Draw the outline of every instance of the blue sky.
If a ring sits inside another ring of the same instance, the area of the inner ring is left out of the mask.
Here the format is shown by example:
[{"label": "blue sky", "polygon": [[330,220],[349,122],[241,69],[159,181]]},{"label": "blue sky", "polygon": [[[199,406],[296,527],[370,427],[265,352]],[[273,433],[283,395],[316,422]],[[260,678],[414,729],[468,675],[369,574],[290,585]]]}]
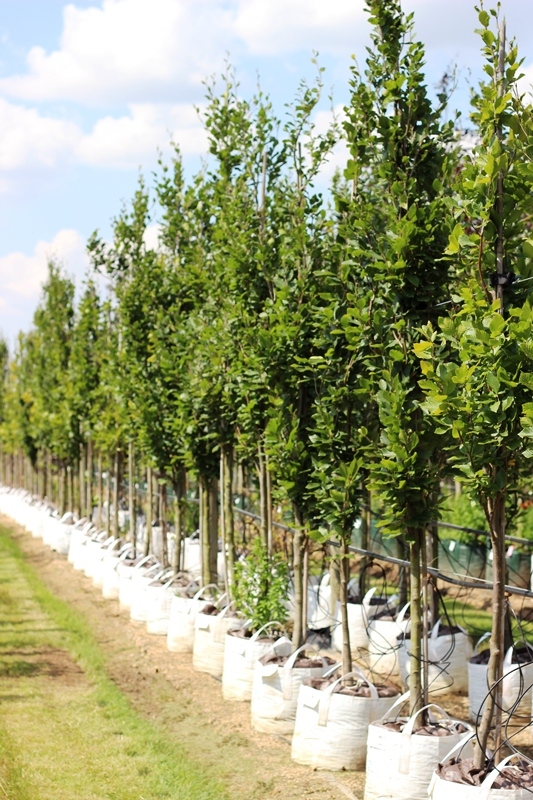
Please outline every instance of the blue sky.
[{"label": "blue sky", "polygon": [[[61,258],[70,272],[80,277],[86,268],[85,240],[96,227],[108,236],[110,220],[134,191],[140,169],[147,175],[155,168],[158,147],[167,153],[170,136],[180,143],[189,173],[197,169],[206,143],[193,106],[202,103],[204,77],[221,72],[227,53],[237,69],[243,95],[253,92],[258,72],[279,113],[292,97],[301,78],[313,78],[312,53],[318,50],[320,63],[326,68],[325,85],[333,88],[335,104],[342,106],[348,99],[348,80],[351,54],[362,64],[369,37],[363,0],[74,0],[0,0],[0,327],[12,342],[17,330],[29,328],[49,256]],[[450,64],[458,64],[459,85],[453,102],[467,114],[469,83],[478,80],[481,68],[474,5],[470,0],[404,0],[404,9],[415,13],[416,31],[426,45],[428,85],[433,87]],[[533,80],[533,0],[507,0],[502,4],[511,37],[516,35],[528,79]],[[329,106],[325,98],[323,115]]]}]

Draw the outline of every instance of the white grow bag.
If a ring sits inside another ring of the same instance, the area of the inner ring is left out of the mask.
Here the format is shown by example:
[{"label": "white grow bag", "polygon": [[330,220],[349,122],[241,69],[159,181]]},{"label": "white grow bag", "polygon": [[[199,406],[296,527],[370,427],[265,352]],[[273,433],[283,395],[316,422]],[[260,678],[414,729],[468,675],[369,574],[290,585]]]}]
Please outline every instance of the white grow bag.
[{"label": "white grow bag", "polygon": [[312,660],[317,664],[311,667],[294,667],[297,657],[305,650],[305,645],[296,650],[282,665],[271,663],[263,664],[261,660],[256,663],[253,680],[251,704],[251,727],[260,732],[275,734],[291,734],[294,728],[300,686],[305,678],[316,678],[321,677],[332,667],[324,658]]},{"label": "white grow bag", "polygon": [[[359,649],[367,649],[369,644],[367,629],[370,620],[374,617],[376,613],[382,610],[387,603],[386,598],[382,604],[371,605],[371,601],[377,587],[372,587],[364,596],[361,603],[347,603],[349,635],[350,639],[350,648],[352,655],[356,656]],[[334,648],[341,652],[343,647],[343,637],[341,619],[340,603],[337,601],[335,619],[335,626],[332,638],[332,644]]]},{"label": "white grow bag", "polygon": [[119,598],[119,591],[120,581],[118,573],[118,568],[119,564],[126,560],[133,550],[133,545],[128,543],[123,546],[117,553],[112,549],[105,554],[103,561],[102,594],[105,599],[112,599],[114,600]]},{"label": "white grow bag", "polygon": [[167,635],[172,602],[177,592],[181,589],[186,591],[192,587],[197,588],[197,583],[190,583],[186,586],[181,585],[177,587],[173,585],[181,576],[172,575],[169,580],[162,584],[150,584],[146,591],[146,614],[147,632],[156,635]]},{"label": "white grow bag", "polygon": [[372,672],[387,678],[399,675],[398,636],[406,631],[409,621],[405,616],[410,603],[407,603],[400,611],[394,620],[375,618],[371,619],[368,626],[368,651],[369,665]]},{"label": "white grow bag", "polygon": [[[533,681],[533,662],[518,664],[512,662],[514,646],[507,650],[503,662],[502,703],[503,713],[531,720],[533,693],[532,689]],[[469,679],[469,696],[470,714],[473,720],[477,718],[488,692],[487,677],[488,665],[468,663]],[[482,636],[478,643],[489,637],[490,633]],[[520,703],[516,704],[520,697]]]},{"label": "white grow bag", "polygon": [[197,613],[194,625],[193,668],[198,671],[207,673],[215,677],[221,677],[223,670],[225,641],[228,630],[242,628],[247,622],[243,619],[226,616],[232,606],[228,605],[217,615],[204,614],[202,610]]},{"label": "white grow bag", "polygon": [[[472,732],[472,727],[465,722],[451,719],[440,707],[430,704],[407,720],[402,732],[388,729],[375,722],[370,724],[368,730],[365,792],[363,800],[427,800],[428,788],[437,765],[442,762],[451,748],[465,740],[465,733],[453,733],[448,736],[437,736],[413,734],[413,728],[417,715],[426,709],[438,711],[449,722],[460,722]],[[471,744],[465,744],[466,758],[472,754]],[[405,694],[394,705],[398,705],[405,700]]]},{"label": "white grow bag", "polygon": [[274,642],[270,639],[261,639],[260,636],[270,627],[282,628],[279,622],[270,622],[263,626],[249,639],[233,636],[229,633],[226,634],[222,679],[222,690],[224,699],[244,702],[251,701],[254,670],[257,661],[264,655],[270,651],[274,651],[276,655],[289,656],[292,649],[291,641],[283,635]]},{"label": "white grow bag", "polygon": [[[357,770],[365,768],[368,728],[371,722],[384,716],[395,702],[395,697],[379,697],[377,689],[358,669],[339,678],[322,691],[309,685],[302,684],[300,688],[292,745],[292,759],[297,762],[317,769],[338,770]],[[334,691],[344,678],[357,677],[368,685],[370,692],[370,698],[346,695]]]},{"label": "white grow bag", "polygon": [[148,616],[148,587],[155,581],[168,580],[172,574],[172,570],[162,570],[160,564],[146,571],[144,575],[134,578],[135,584],[130,610],[130,619],[137,622],[142,622],[146,623]]},{"label": "white grow bag", "polygon": [[[431,630],[428,640],[428,656],[429,660],[428,673],[429,691],[432,696],[446,693],[451,691],[456,694],[468,694],[468,662],[473,653],[472,642],[467,632],[463,629],[456,633],[439,636],[440,626],[440,619]],[[409,679],[410,669],[410,638],[404,638],[398,651],[401,681],[406,685]]]},{"label": "white grow bag", "polygon": [[[154,563],[156,557],[149,555],[139,560],[136,564],[128,563],[125,561],[119,564],[117,570],[119,577],[119,606],[121,611],[130,611],[136,588],[136,579],[145,575],[148,571],[158,567],[158,562]],[[152,562],[149,566],[149,562]]]},{"label": "white grow bag", "polygon": [[[504,789],[492,788],[502,769],[507,766],[512,759],[519,757],[519,754],[512,754],[500,761],[497,765],[486,777],[480,786],[471,786],[444,780],[434,771],[427,793],[430,800],[531,800],[531,791],[518,787],[511,789]],[[461,741],[444,757],[443,762],[447,761],[452,754],[461,746]],[[520,775],[517,771],[517,781]]]},{"label": "white grow bag", "polygon": [[202,595],[209,589],[219,589],[215,584],[209,584],[202,588],[191,598],[177,595],[172,599],[168,626],[167,647],[170,652],[181,653],[192,653],[194,641],[196,614],[209,602]]}]

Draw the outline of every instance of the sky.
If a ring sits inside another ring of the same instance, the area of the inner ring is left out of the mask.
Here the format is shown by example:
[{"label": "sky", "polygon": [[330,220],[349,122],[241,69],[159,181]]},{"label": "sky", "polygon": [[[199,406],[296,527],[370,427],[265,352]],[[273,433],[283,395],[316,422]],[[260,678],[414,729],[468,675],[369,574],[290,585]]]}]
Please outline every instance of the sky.
[{"label": "sky", "polygon": [[[157,167],[158,151],[168,160],[173,140],[180,145],[188,174],[193,174],[206,151],[206,139],[196,111],[203,104],[206,77],[220,75],[228,58],[236,68],[242,95],[251,96],[259,81],[280,115],[293,97],[301,79],[314,79],[313,53],[318,52],[326,89],[320,115],[328,115],[330,89],[336,108],[348,103],[351,56],[364,63],[369,31],[363,0],[75,0],[0,0],[0,329],[12,344],[19,330],[29,329],[50,258],[58,259],[80,284],[88,265],[84,244],[95,228],[109,238],[112,220],[133,195],[140,173],[149,178]],[[415,13],[415,31],[426,46],[428,87],[433,91],[441,76],[456,65],[458,80],[453,102],[467,121],[469,89],[481,76],[482,63],[476,34],[477,17],[472,0],[403,0],[404,11]],[[509,38],[515,37],[524,60],[525,88],[533,81],[533,0],[502,0]]]}]

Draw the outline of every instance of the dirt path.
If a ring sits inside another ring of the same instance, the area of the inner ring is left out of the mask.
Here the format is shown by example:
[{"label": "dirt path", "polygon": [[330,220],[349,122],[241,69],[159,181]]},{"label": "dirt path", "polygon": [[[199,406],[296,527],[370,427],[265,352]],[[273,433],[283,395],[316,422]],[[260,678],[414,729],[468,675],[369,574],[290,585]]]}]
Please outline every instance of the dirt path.
[{"label": "dirt path", "polygon": [[[67,602],[86,618],[104,655],[108,674],[137,710],[163,728],[166,735],[178,741],[188,756],[201,762],[204,771],[219,778],[228,788],[228,795],[235,800],[257,800],[267,798],[290,800],[337,800],[363,797],[364,773],[322,773],[298,766],[291,761],[289,739],[252,732],[249,720],[249,704],[222,701],[220,681],[193,671],[190,656],[168,653],[165,637],[147,635],[144,625],[132,622],[118,610],[118,602],[105,600],[86,577],[73,569],[64,557],[58,556],[7,519],[0,517],[0,521],[13,532],[13,538],[50,591]],[[59,670],[54,679],[61,685],[65,674]]]}]

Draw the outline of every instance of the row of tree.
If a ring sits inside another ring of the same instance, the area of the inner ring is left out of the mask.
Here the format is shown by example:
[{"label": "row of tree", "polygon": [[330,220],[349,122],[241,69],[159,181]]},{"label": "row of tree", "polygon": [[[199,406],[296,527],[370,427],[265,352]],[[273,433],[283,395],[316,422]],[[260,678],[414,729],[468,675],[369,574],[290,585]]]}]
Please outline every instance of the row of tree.
[{"label": "row of tree", "polygon": [[[372,500],[380,506],[385,533],[404,536],[409,544],[412,630],[411,711],[423,704],[423,583],[427,559],[425,530],[438,515],[442,479],[453,474],[480,503],[487,517],[494,551],[495,598],[490,683],[497,685],[502,668],[506,509],[511,510],[533,449],[533,344],[529,278],[533,276],[532,199],[533,118],[531,108],[517,90],[521,62],[492,11],[478,13],[486,79],[472,95],[473,148],[466,148],[457,120],[447,121],[448,87],[446,80],[432,103],[423,74],[424,50],[398,0],[367,0],[373,34],[365,71],[352,66],[351,99],[343,119],[321,134],[312,123],[322,92],[321,70],[314,86],[302,84],[283,122],[260,90],[249,102],[241,98],[231,68],[223,76],[222,87],[208,86],[205,119],[210,157],[200,173],[187,182],[178,149],[170,166],[162,162],[151,194],[142,181],[131,203],[115,219],[111,244],[94,234],[88,247],[94,269],[76,306],[73,282],[53,263],[30,332],[21,335],[11,362],[2,349],[1,442],[13,470],[22,469],[19,451],[28,458],[43,496],[57,485],[58,501],[93,507],[93,463],[118,477],[125,452],[173,486],[178,564],[187,473],[198,480],[204,581],[213,579],[218,532],[217,496],[231,589],[235,556],[232,477],[237,463],[256,471],[263,543],[271,551],[274,502],[292,510],[294,522],[292,565],[296,601],[295,644],[303,639],[307,537],[340,542],[340,596],[346,600],[349,544],[355,522]],[[327,202],[315,189],[317,178],[340,139],[349,153],[343,174],[335,176]],[[489,699],[481,727],[478,761],[483,760],[494,709]],[[159,226],[159,245],[149,248],[145,234],[155,212]],[[342,616],[345,670],[351,666],[345,601]],[[108,276],[108,292],[100,297],[101,275]]]}]

